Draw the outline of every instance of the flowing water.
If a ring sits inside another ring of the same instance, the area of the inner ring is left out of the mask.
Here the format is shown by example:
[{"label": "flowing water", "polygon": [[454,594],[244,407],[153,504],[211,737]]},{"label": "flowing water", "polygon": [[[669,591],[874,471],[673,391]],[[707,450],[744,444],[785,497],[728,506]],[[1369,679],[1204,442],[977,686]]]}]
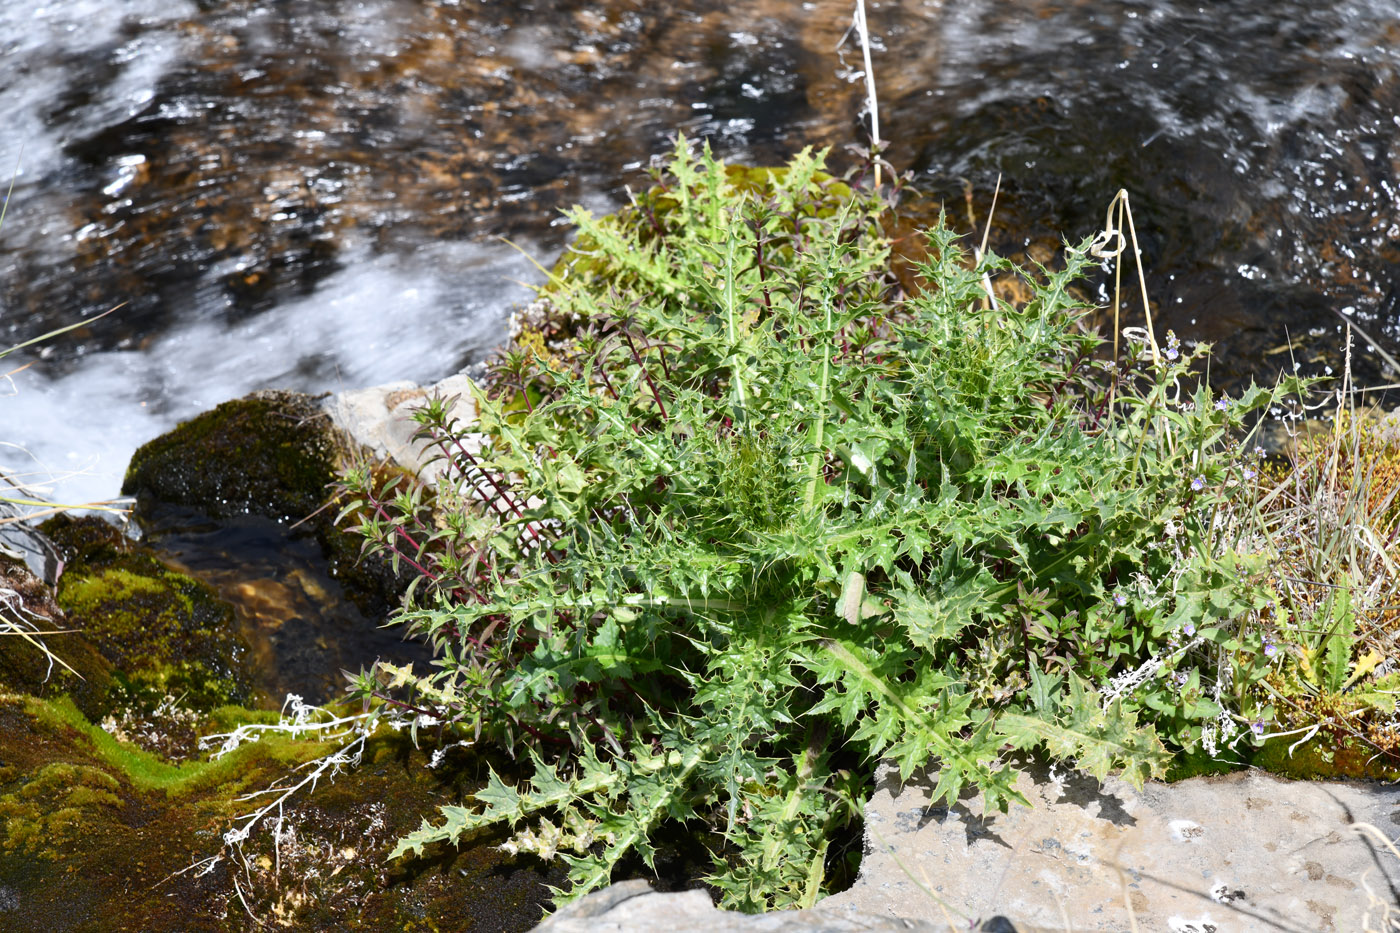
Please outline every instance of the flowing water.
[{"label": "flowing water", "polygon": [[[401,378],[432,380],[480,357],[501,339],[505,315],[539,273],[502,236],[547,263],[564,242],[557,210],[577,201],[601,212],[619,203],[677,131],[708,140],[726,158],[772,164],[806,144],[833,146],[838,164],[850,164],[846,146],[864,140],[858,51],[844,37],[852,6],[844,2],[479,2],[472,0],[25,0],[0,4],[0,173],[18,166],[0,240],[0,346],[76,321],[89,324],[42,347],[0,407],[8,468],[73,473],[53,494],[71,500],[115,494],[129,451],[182,418],[258,387],[326,391]],[[1282,364],[1317,373],[1337,364],[1343,316],[1399,356],[1400,15],[1392,0],[1122,1],[1118,0],[882,0],[869,6],[889,159],[960,221],[984,221],[998,176],[997,238],[1002,251],[1045,255],[1064,238],[1077,241],[1098,229],[1114,191],[1128,188],[1163,326],[1218,344],[1217,374],[1267,377]],[[1397,381],[1359,338],[1355,365],[1364,381]]]},{"label": "flowing water", "polygon": [[[83,326],[1,366],[31,364],[0,389],[0,468],[67,502],[115,496],[130,452],[183,419],[259,387],[324,392],[400,379],[435,380],[481,358],[503,338],[506,316],[540,274],[516,246],[548,265],[566,241],[558,210],[576,202],[607,212],[648,181],[646,169],[680,131],[733,160],[773,165],[805,145],[830,146],[839,169],[866,143],[858,53],[847,40],[851,2],[651,0],[0,0],[0,174],[15,173],[0,239],[0,348],[74,322]],[[1049,261],[1061,243],[1093,235],[1117,189],[1129,189],[1160,328],[1217,344],[1211,378],[1225,389],[1296,366],[1310,375],[1339,369],[1346,320],[1360,328],[1353,366],[1362,385],[1400,382],[1369,343],[1400,357],[1400,9],[1393,0],[868,0],[888,159],[926,195],[920,211],[943,205],[965,230],[985,223],[1000,178],[993,237],[998,251]],[[340,674],[380,657],[423,658],[345,603],[310,542],[257,519],[208,526],[196,517],[148,530],[157,547],[233,601],[262,671],[260,688],[324,699],[340,689]],[[534,923],[531,905],[495,928]],[[1400,395],[1370,394],[1393,408]]]}]

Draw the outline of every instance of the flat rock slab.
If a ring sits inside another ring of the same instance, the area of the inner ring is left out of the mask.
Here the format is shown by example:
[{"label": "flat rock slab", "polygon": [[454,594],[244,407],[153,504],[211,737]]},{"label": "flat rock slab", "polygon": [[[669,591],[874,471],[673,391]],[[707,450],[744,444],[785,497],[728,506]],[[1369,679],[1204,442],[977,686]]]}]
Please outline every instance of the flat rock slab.
[{"label": "flat rock slab", "polygon": [[1140,793],[1116,778],[1102,783],[1080,775],[1022,777],[1019,788],[1033,805],[984,815],[980,797],[970,796],[951,807],[929,805],[933,777],[917,773],[902,787],[894,770],[882,765],[874,796],[866,811],[866,854],[855,886],[818,904],[826,911],[844,909],[860,914],[952,921],[959,930],[998,914],[1013,920],[1015,930],[1136,931],[1143,933],[1240,933],[1262,931],[1363,933],[1400,930],[1400,861],[1380,839],[1400,836],[1400,790],[1395,785],[1283,781],[1257,771],[1146,786]]},{"label": "flat rock slab", "polygon": [[834,911],[814,910],[784,911],[753,915],[717,910],[707,893],[701,890],[667,893],[653,893],[645,880],[632,880],[619,883],[595,892],[564,908],[537,927],[534,933],[944,933],[946,927],[918,920],[910,921],[867,915],[848,909]]}]

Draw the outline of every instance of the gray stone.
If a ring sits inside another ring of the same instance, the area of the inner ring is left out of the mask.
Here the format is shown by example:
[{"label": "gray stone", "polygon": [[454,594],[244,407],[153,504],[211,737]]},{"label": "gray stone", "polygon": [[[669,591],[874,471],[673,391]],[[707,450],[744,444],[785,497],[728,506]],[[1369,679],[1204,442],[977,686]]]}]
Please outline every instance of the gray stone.
[{"label": "gray stone", "polygon": [[939,933],[946,929],[924,921],[870,916],[852,910],[826,911],[820,909],[776,912],[760,915],[748,915],[717,910],[706,892],[699,890],[670,893],[653,893],[646,881],[633,879],[593,893],[564,908],[536,928],[536,933],[748,933],[916,933]]},{"label": "gray stone", "polygon": [[456,374],[427,387],[404,381],[339,393],[326,399],[324,407],[335,425],[356,443],[367,449],[377,459],[391,461],[415,473],[426,482],[434,483],[440,471],[440,463],[428,463],[434,452],[425,442],[413,438],[418,426],[411,415],[430,395],[457,399],[450,412],[465,426],[473,425],[477,416],[471,393],[472,383],[466,374]]},{"label": "gray stone", "polygon": [[980,798],[970,795],[952,807],[929,806],[933,777],[917,774],[902,788],[891,768],[881,766],[876,793],[866,811],[866,853],[856,885],[818,905],[886,916],[980,918],[999,912],[1015,920],[1017,930],[1136,931],[1143,933],[1231,933],[1287,931],[1294,933],[1356,933],[1400,930],[1400,859],[1360,824],[1369,824],[1388,839],[1400,832],[1400,792],[1391,784],[1284,781],[1257,771],[1146,786],[1140,793],[1116,778],[1102,783],[1080,775],[1022,777],[1019,787],[1034,806],[984,814]]}]

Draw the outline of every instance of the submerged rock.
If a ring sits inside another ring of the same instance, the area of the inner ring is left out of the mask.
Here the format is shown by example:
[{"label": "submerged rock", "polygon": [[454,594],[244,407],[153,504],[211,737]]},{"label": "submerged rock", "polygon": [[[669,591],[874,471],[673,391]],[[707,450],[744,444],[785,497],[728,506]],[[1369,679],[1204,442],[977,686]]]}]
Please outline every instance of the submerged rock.
[{"label": "submerged rock", "polygon": [[345,586],[351,599],[365,612],[379,617],[397,603],[408,584],[407,578],[377,556],[362,557],[362,539],[337,527],[333,487],[340,469],[357,458],[374,457],[327,415],[318,398],[289,391],[267,390],[224,403],[142,446],[131,459],[122,492],[136,496],[135,519],[156,544],[164,532],[188,526],[191,514],[226,521],[251,515],[301,527],[301,533],[314,536],[329,562],[331,574]]}]

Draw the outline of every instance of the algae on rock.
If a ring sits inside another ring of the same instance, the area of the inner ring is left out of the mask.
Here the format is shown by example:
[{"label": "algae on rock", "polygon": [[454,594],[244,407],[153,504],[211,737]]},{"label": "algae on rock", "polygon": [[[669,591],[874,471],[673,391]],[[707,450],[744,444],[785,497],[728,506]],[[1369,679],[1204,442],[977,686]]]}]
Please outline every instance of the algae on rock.
[{"label": "algae on rock", "polygon": [[[275,927],[306,930],[527,930],[539,920],[548,885],[560,883],[562,873],[531,864],[513,866],[489,844],[408,865],[385,862],[387,844],[411,827],[421,810],[445,798],[457,800],[483,779],[487,764],[461,751],[436,770],[427,767],[434,743],[423,735],[418,749],[407,734],[384,730],[367,741],[361,766],[287,802],[280,833],[256,832],[243,846],[246,865],[230,858],[189,869],[219,852],[231,820],[257,806],[242,800],[330,750],[325,744],[276,735],[240,747],[218,761],[171,762],[123,744],[86,721],[70,703],[0,695],[0,893],[0,928],[9,933],[103,933],[121,929],[153,933],[239,933]],[[266,719],[267,714],[223,710],[216,717]]]},{"label": "algae on rock", "polygon": [[133,517],[149,533],[160,535],[171,507],[193,511],[216,520],[253,514],[282,523],[302,523],[306,533],[314,535],[330,564],[331,574],[345,586],[350,597],[367,613],[382,614],[396,604],[409,579],[377,556],[362,557],[363,540],[336,527],[333,509],[323,508],[333,497],[330,489],[340,470],[359,456],[313,396],[282,390],[267,390],[221,404],[140,447],[131,459],[122,491],[137,498]]},{"label": "algae on rock", "polygon": [[47,698],[69,695],[86,716],[100,718],[109,708],[108,694],[112,684],[112,665],[81,633],[72,631],[50,588],[30,572],[23,562],[0,555],[0,589],[10,590],[18,600],[20,610],[45,621],[45,630],[62,633],[46,637],[45,644],[63,663],[55,663],[38,647],[20,638],[9,638],[0,652],[0,691],[11,691]]}]

